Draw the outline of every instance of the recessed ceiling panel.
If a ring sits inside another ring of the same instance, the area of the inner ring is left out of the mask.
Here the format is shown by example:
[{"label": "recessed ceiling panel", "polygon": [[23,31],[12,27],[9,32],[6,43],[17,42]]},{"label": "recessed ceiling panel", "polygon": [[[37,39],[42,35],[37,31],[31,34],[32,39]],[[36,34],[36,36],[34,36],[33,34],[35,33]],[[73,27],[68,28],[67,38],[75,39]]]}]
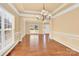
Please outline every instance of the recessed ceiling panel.
[{"label": "recessed ceiling panel", "polygon": [[48,3],[46,4],[45,5],[45,9],[50,12],[51,12],[55,11],[58,7],[62,5],[61,3]]},{"label": "recessed ceiling panel", "polygon": [[[54,12],[54,15],[62,10],[63,10],[72,5],[73,4],[63,3],[43,3],[45,4],[41,3],[17,3],[13,4],[15,7],[19,12],[25,14],[23,13],[27,14],[25,13],[30,14],[40,14],[43,9],[43,8],[47,11],[51,13],[52,13],[59,8],[60,8],[55,14]],[[66,5],[63,7],[62,6],[62,5]],[[61,8],[61,7],[62,7],[62,8]]]},{"label": "recessed ceiling panel", "polygon": [[14,4],[19,11],[24,11],[22,10],[31,11],[41,11],[43,7],[42,5],[44,4],[37,3],[39,4],[35,3],[17,3],[19,4]]},{"label": "recessed ceiling panel", "polygon": [[43,4],[45,8],[45,9],[50,12],[51,12],[57,8],[62,4],[60,3],[43,3],[45,4],[41,3],[16,3],[18,4],[14,4],[16,8],[20,11],[39,11],[43,10]]}]

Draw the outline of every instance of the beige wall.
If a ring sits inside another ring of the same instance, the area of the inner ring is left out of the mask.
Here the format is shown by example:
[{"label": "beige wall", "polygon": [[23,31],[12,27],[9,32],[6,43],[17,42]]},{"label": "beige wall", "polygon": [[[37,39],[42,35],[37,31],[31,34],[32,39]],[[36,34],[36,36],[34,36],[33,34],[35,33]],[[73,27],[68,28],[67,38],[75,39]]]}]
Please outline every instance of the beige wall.
[{"label": "beige wall", "polygon": [[[66,45],[71,48],[77,51],[79,51],[79,46],[78,48],[79,44],[79,8],[76,9],[70,12],[60,16],[54,19],[53,18],[52,27],[53,32],[52,35],[54,39],[55,40],[56,40],[65,45]],[[56,33],[57,31],[58,33],[59,34]]]},{"label": "beige wall", "polygon": [[75,9],[75,10],[60,16],[53,20],[53,21],[54,25],[53,23],[54,29],[55,31],[66,32],[66,33],[79,34],[79,8]]}]

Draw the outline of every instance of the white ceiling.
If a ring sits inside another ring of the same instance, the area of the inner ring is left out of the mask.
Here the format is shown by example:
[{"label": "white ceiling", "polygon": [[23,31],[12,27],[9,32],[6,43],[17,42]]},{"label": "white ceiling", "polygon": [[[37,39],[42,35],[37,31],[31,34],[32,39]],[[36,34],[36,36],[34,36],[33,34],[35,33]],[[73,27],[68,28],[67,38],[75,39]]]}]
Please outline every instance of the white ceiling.
[{"label": "white ceiling", "polygon": [[[41,11],[43,8],[43,4],[42,3],[20,3],[18,4],[14,4],[15,6],[18,10],[19,11],[23,12],[21,11],[25,10],[30,11],[28,10],[33,11]],[[50,12],[54,10],[60,6],[62,4],[58,3],[47,3],[49,4],[44,4],[45,5],[45,9]]]},{"label": "white ceiling", "polygon": [[[33,14],[33,15],[37,15],[40,14],[41,11],[43,10],[43,5],[44,5],[46,11],[47,10],[49,13],[54,13],[55,14],[66,8],[65,9],[73,4],[67,4],[67,3],[44,3],[44,4],[43,3],[14,3],[13,6],[17,9],[18,12],[22,13],[22,14],[31,14],[32,15]],[[59,10],[57,10],[58,8]],[[60,8],[60,9],[59,9]],[[56,10],[57,10],[57,11]],[[56,12],[55,11],[56,11]],[[55,12],[55,13],[54,12]]]}]

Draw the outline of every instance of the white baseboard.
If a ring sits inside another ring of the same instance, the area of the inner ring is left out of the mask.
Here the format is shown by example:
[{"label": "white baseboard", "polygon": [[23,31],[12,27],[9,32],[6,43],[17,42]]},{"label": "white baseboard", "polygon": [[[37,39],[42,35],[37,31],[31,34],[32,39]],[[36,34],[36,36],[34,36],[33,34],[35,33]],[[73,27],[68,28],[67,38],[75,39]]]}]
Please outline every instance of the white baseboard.
[{"label": "white baseboard", "polygon": [[53,39],[54,40],[64,45],[65,46],[66,46],[71,49],[77,52],[79,52],[79,50],[74,48],[73,46],[68,45],[63,42]]},{"label": "white baseboard", "polygon": [[[0,56],[5,56],[17,45],[20,40],[21,39],[17,39],[16,43],[15,41],[13,42],[11,42],[6,46],[2,49],[0,51]],[[15,33],[15,36],[18,37],[16,35],[17,35],[21,34],[17,32],[18,33]]]},{"label": "white baseboard", "polygon": [[0,50],[0,56],[1,56],[14,44],[12,42],[10,43],[5,47]]},{"label": "white baseboard", "polygon": [[[58,40],[55,38],[57,34],[58,37],[58,35],[62,35],[68,39],[69,41],[69,39],[74,40],[79,40],[79,35],[72,34],[61,32],[54,32],[53,35],[52,39],[66,46],[75,51],[79,52],[79,49],[77,49],[73,46],[75,45],[70,43],[68,44],[67,44],[62,41],[59,41],[62,39]],[[69,44],[70,44],[70,45],[69,46]]]},{"label": "white baseboard", "polygon": [[4,53],[3,56],[5,56],[16,46],[19,42],[19,40],[18,40],[7,50],[8,51]]}]

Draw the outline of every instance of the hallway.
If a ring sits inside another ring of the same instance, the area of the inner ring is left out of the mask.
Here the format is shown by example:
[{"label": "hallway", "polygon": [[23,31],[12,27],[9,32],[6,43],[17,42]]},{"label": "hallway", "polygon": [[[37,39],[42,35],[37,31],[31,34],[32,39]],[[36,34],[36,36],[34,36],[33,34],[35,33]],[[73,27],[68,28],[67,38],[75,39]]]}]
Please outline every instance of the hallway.
[{"label": "hallway", "polygon": [[43,35],[41,34],[39,34],[39,43],[38,48],[32,48],[34,47],[31,48],[29,43],[30,35],[26,35],[23,39],[23,41],[18,44],[8,55],[9,56],[79,56],[79,53],[78,53],[63,45],[53,40],[48,40],[48,35],[46,35],[46,48],[43,48]]}]

